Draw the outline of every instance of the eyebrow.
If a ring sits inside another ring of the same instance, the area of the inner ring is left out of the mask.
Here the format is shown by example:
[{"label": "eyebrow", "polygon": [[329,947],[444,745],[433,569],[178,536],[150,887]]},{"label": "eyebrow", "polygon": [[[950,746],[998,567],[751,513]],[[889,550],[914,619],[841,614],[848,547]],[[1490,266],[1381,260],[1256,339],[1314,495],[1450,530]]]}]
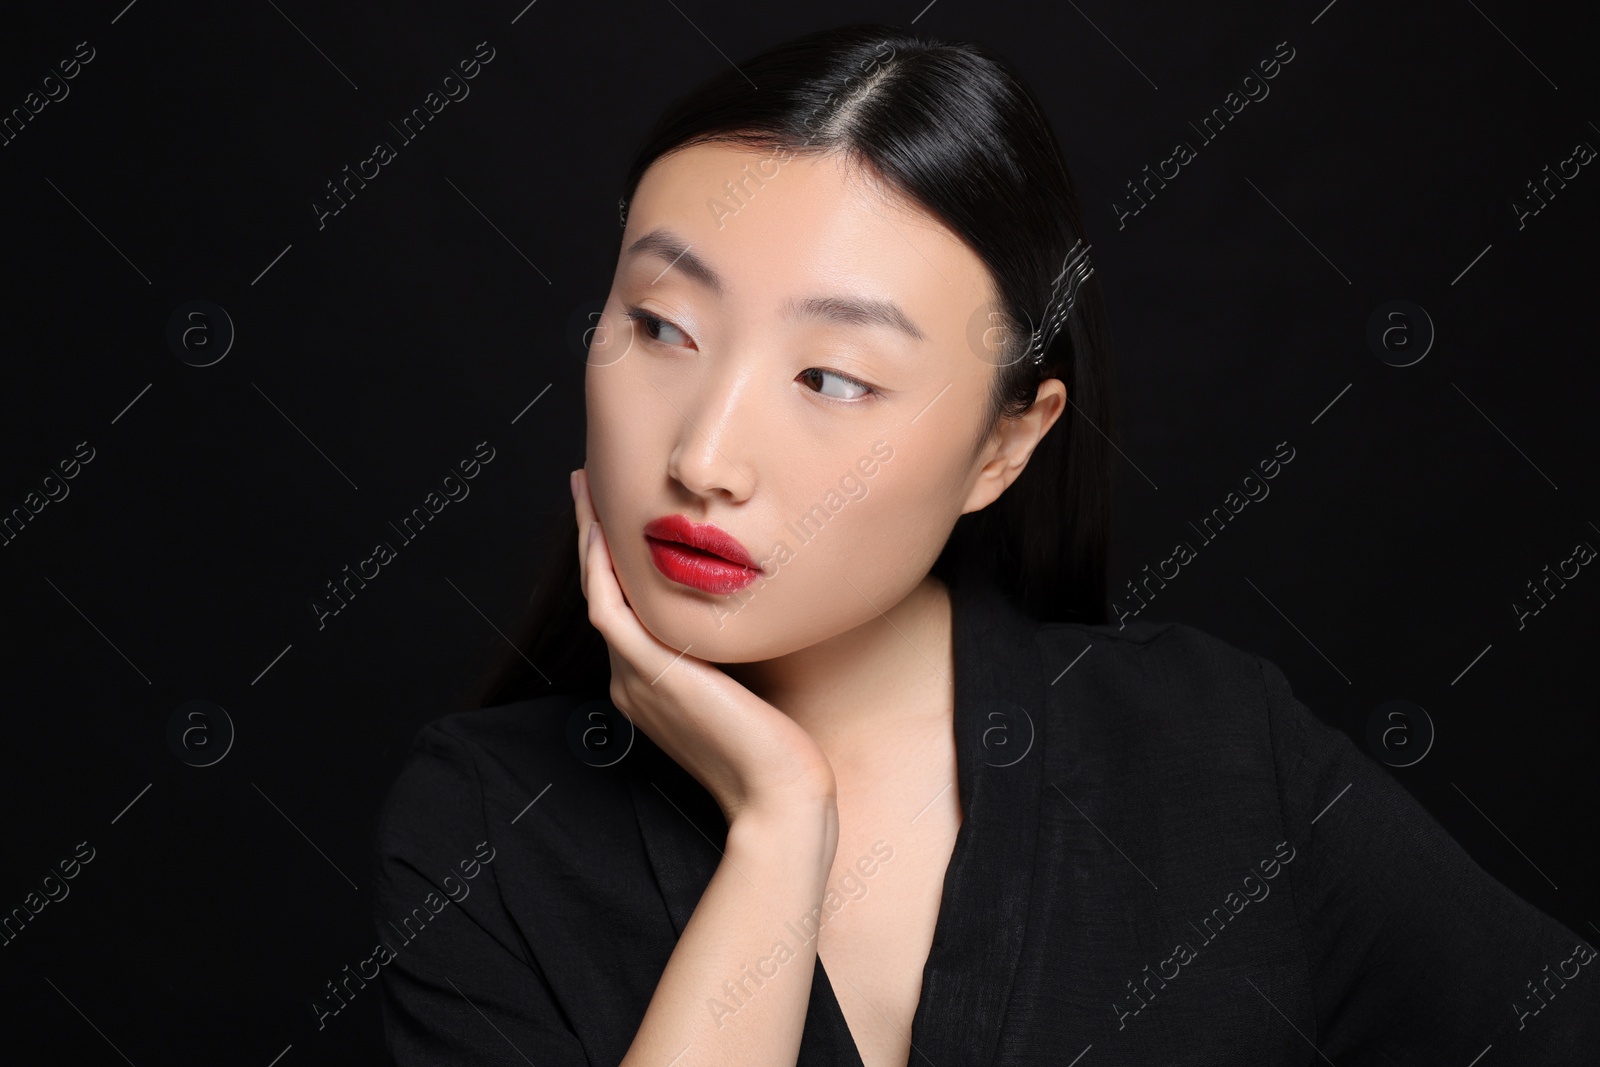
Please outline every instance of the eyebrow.
[{"label": "eyebrow", "polygon": [[[925,335],[895,301],[880,299],[862,299],[839,296],[792,298],[784,303],[784,314],[789,318],[811,317],[844,324],[884,326],[900,331],[918,341],[926,340]],[[668,261],[668,269],[676,267],[692,280],[719,297],[725,294],[727,287],[722,277],[691,249],[688,243],[670,230],[657,228],[640,237],[626,249],[626,255],[648,255]]]}]

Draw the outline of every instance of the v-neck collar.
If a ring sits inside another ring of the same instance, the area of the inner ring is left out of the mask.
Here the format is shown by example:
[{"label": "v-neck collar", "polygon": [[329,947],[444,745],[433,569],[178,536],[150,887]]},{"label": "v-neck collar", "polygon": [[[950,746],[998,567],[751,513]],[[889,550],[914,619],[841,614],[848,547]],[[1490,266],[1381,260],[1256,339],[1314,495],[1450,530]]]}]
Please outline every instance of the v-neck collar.
[{"label": "v-neck collar", "polygon": [[[1038,625],[986,577],[955,575],[950,582],[954,676],[953,722],[959,796],[963,814],[943,881],[942,895],[911,1033],[912,1061],[937,1062],[932,1050],[962,1049],[962,1063],[988,1063],[994,1058],[1026,929],[1033,879],[1045,750],[1042,667],[1034,636]],[[680,937],[720,860],[728,826],[710,793],[641,733],[635,740],[644,749],[629,783],[641,833],[675,934]],[[807,1031],[825,1033],[831,1048],[803,1039],[798,1067],[861,1067],[861,1059],[819,956],[812,983]]]}]

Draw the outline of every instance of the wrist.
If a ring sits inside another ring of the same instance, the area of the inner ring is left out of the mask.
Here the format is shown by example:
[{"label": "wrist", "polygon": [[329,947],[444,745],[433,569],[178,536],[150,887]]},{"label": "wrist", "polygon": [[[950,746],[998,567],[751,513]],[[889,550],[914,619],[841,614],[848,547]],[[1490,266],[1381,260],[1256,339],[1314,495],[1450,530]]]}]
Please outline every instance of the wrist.
[{"label": "wrist", "polygon": [[839,820],[836,802],[832,795],[824,793],[808,793],[789,797],[768,797],[745,806],[729,820],[728,849],[769,855],[775,847],[789,853],[804,851],[813,853],[824,871],[831,866],[838,838]]}]

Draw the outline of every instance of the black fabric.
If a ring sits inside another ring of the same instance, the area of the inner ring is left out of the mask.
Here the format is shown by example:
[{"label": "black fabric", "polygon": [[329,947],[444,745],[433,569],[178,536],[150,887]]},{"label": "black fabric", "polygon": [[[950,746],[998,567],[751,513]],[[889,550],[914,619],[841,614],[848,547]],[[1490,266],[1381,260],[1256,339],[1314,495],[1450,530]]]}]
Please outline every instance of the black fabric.
[{"label": "black fabric", "polygon": [[[911,1036],[911,1064],[1210,1065],[1571,1065],[1600,1063],[1600,964],[1586,940],[1513,894],[1479,868],[1389,772],[1299,703],[1277,667],[1190,626],[1038,624],[983,580],[953,583],[957,781],[965,817],[954,844]],[[719,861],[727,827],[712,797],[641,732],[613,766],[592,767],[568,743],[572,717],[589,713],[574,697],[558,695],[444,717],[424,727],[384,803],[375,842],[376,905],[387,1042],[398,1065],[616,1065],[628,1049],[675,943]],[[799,1065],[861,1065],[821,960],[816,964]]]}]

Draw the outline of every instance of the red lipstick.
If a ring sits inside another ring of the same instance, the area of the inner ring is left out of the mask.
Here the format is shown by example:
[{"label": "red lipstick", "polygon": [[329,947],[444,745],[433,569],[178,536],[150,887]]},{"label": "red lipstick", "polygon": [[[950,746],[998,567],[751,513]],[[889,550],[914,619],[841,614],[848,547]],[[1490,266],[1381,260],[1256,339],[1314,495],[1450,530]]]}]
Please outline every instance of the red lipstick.
[{"label": "red lipstick", "polygon": [[695,524],[681,514],[658,517],[648,523],[643,530],[655,567],[670,580],[711,593],[727,593],[737,591],[763,575],[760,567],[736,539],[713,524]]}]

